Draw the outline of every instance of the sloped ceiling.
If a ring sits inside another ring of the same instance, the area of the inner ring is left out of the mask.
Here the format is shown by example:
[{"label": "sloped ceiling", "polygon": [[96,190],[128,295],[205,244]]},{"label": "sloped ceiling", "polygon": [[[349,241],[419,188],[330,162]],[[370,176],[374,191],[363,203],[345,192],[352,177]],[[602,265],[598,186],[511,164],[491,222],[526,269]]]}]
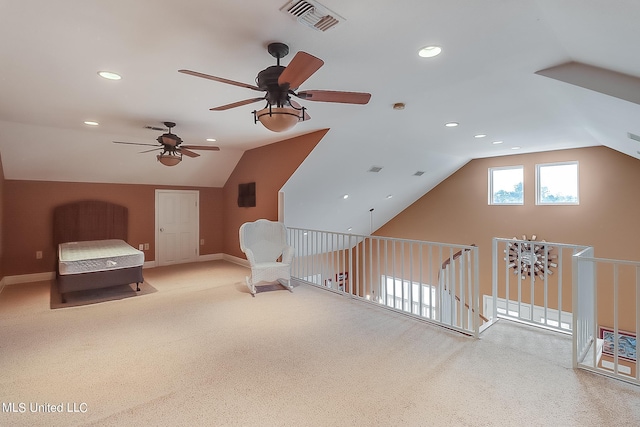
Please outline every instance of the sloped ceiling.
[{"label": "sloped ceiling", "polygon": [[[605,145],[634,157],[640,157],[640,143],[627,137],[629,132],[640,136],[640,106],[631,98],[601,88],[603,76],[616,77],[617,90],[637,94],[640,71],[636,45],[640,37],[640,2],[629,0],[414,1],[321,1],[346,20],[326,32],[312,30],[279,10],[287,1],[138,0],[134,1],[24,0],[0,3],[0,94],[0,149],[6,179],[222,186],[245,150],[320,129],[331,129],[284,187],[287,225],[361,233],[370,232],[371,208],[376,229],[472,158],[599,145]],[[370,92],[373,98],[367,106],[301,101],[312,118],[283,134],[272,133],[253,121],[254,104],[214,113],[209,108],[254,97],[255,91],[177,73],[184,68],[251,84],[260,70],[276,63],[265,48],[272,41],[288,43],[291,53],[281,61],[285,66],[297,51],[306,51],[326,62],[300,88]],[[161,132],[144,128],[162,125],[162,121],[176,121],[175,131],[187,144],[220,146],[220,152],[205,152],[174,167],[164,167],[140,147],[112,144],[112,140],[152,143]],[[418,58],[417,50],[426,45],[440,45],[444,51],[433,59]],[[98,78],[99,70],[117,71],[124,77],[118,82]],[[568,63],[561,76],[548,70]],[[407,104],[403,111],[391,108],[397,101]],[[101,126],[89,128],[83,121],[96,120]],[[460,124],[453,129],[443,126],[452,120]],[[378,173],[366,172],[373,166],[383,167]]]}]

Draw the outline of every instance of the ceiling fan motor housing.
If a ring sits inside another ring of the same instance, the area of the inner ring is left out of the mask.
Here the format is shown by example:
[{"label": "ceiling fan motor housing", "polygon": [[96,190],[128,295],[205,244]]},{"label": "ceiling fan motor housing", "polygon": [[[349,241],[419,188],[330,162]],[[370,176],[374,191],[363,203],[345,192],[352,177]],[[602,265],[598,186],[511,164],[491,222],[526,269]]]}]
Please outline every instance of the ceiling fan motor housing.
[{"label": "ceiling fan motor housing", "polygon": [[167,146],[172,147],[176,147],[180,145],[182,141],[181,138],[176,135],[169,132],[162,135],[157,138],[158,142],[166,147]]},{"label": "ceiling fan motor housing", "polygon": [[267,92],[265,99],[269,102],[270,105],[282,107],[288,103],[289,84],[279,85],[278,80],[280,76],[286,67],[278,65],[274,66],[271,66],[261,71],[258,75],[256,81],[259,88]]}]

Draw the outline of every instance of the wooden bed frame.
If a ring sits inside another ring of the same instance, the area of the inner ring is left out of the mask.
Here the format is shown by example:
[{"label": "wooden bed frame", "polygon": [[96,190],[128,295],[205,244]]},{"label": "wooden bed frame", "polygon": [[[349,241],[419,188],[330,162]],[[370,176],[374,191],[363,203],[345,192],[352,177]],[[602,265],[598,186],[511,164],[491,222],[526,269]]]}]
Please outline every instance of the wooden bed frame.
[{"label": "wooden bed frame", "polygon": [[[128,228],[128,211],[126,207],[104,201],[86,200],[58,206],[54,209],[53,234],[56,251],[60,243],[79,241],[114,239],[127,240]],[[143,281],[142,266],[114,270],[68,275],[60,275],[58,268],[56,276],[59,291],[64,302],[64,293],[82,290],[96,289],[125,284],[137,283],[136,290],[140,290],[139,286]]]}]

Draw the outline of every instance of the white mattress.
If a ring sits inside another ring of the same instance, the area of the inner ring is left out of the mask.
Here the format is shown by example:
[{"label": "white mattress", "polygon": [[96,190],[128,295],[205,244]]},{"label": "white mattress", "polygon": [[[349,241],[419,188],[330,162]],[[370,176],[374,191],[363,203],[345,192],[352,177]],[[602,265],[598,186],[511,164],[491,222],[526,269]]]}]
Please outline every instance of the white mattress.
[{"label": "white mattress", "polygon": [[65,275],[104,271],[141,266],[144,262],[144,253],[132,247],[123,240],[111,239],[113,240],[105,240],[74,242],[63,243],[59,245],[59,274]]}]

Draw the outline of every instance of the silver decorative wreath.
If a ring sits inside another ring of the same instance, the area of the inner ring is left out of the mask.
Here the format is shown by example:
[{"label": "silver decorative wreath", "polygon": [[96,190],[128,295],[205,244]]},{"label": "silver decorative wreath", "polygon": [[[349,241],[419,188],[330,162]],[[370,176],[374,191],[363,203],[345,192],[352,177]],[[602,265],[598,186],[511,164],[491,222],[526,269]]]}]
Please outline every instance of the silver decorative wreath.
[{"label": "silver decorative wreath", "polygon": [[545,240],[536,241],[536,235],[532,235],[531,239],[527,239],[526,235],[523,235],[521,241],[514,237],[512,242],[508,243],[507,247],[504,251],[506,255],[504,260],[509,262],[508,267],[513,269],[515,274],[520,274],[523,280],[533,275],[544,281],[545,273],[552,276],[553,272],[552,268],[557,268],[557,263],[551,260],[557,259],[557,255],[552,254],[553,247],[548,245]]}]

